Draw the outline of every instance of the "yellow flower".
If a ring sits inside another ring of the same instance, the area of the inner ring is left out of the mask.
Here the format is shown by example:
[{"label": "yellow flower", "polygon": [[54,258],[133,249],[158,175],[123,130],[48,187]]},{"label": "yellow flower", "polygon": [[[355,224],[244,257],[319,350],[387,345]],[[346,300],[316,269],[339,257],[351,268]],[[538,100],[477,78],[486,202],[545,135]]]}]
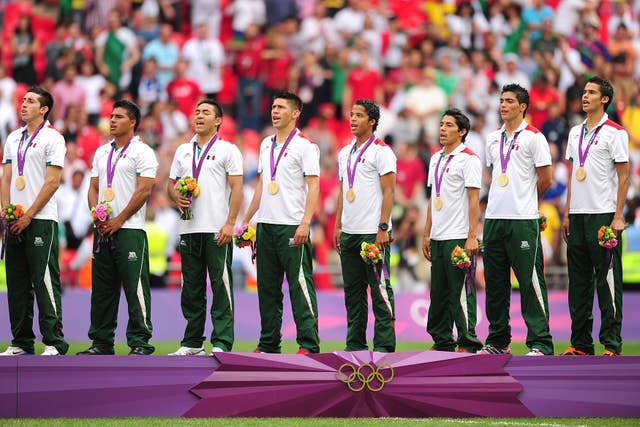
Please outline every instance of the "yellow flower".
[{"label": "yellow flower", "polygon": [[367,242],[362,242],[361,247],[362,250],[366,250],[368,246]]},{"label": "yellow flower", "polygon": [[200,186],[196,184],[195,189],[193,191],[193,197],[198,197],[200,193]]},{"label": "yellow flower", "polygon": [[242,238],[245,240],[249,240],[250,236],[249,232],[246,232],[242,234]]}]

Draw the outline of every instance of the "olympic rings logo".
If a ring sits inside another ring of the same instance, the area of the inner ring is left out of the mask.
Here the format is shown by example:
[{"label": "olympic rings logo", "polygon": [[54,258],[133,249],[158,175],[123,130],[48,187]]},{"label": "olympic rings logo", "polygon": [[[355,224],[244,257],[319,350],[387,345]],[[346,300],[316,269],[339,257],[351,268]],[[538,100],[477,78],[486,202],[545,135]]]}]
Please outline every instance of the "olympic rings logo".
[{"label": "olympic rings logo", "polygon": [[348,389],[354,392],[361,392],[365,387],[372,392],[378,392],[382,390],[386,384],[392,381],[394,377],[394,370],[392,366],[388,364],[382,364],[377,366],[367,363],[357,367],[350,363],[345,363],[339,367],[337,374],[337,379],[347,385]]}]

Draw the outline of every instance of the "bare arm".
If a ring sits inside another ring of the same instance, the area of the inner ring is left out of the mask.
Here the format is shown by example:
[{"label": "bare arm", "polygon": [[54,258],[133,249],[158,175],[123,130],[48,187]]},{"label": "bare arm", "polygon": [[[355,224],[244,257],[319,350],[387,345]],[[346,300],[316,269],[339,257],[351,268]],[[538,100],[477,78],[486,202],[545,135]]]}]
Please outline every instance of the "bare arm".
[{"label": "bare arm", "polygon": [[260,205],[263,185],[262,182],[262,173],[260,173],[256,187],[251,201],[245,213],[242,222],[244,226],[249,223],[257,211]]},{"label": "bare arm", "polygon": [[175,202],[180,212],[182,213],[184,209],[189,208],[191,203],[187,197],[182,195],[176,188],[176,180],[169,178],[167,186],[167,192],[170,199]]},{"label": "bare arm", "polygon": [[10,203],[10,190],[12,174],[12,165],[9,163],[3,165],[3,174],[1,182],[0,199],[1,197],[0,203],[3,208],[6,204]]},{"label": "bare arm", "polygon": [[307,185],[307,193],[303,218],[294,235],[294,242],[295,246],[301,246],[308,240],[311,220],[316,209],[319,193],[319,176],[305,176],[305,181]]},{"label": "bare arm", "polygon": [[545,193],[551,185],[552,181],[552,169],[550,164],[546,166],[536,167],[536,171],[538,178],[537,184],[537,188],[538,200],[541,200]]},{"label": "bare arm", "polygon": [[427,207],[427,216],[426,221],[423,238],[423,247],[422,245],[423,254],[428,261],[431,261],[430,242],[430,235],[432,226],[431,207],[431,199],[428,200]]},{"label": "bare arm", "polygon": [[97,177],[91,177],[90,179],[90,183],[88,193],[88,204],[89,208],[92,208],[96,206],[98,202],[99,188],[99,182]]},{"label": "bare arm", "polygon": [[470,257],[476,254],[478,250],[477,232],[479,221],[479,189],[477,188],[467,187],[467,193],[469,208],[469,225],[468,236],[465,245],[465,251]]},{"label": "bare arm", "polygon": [[[390,172],[380,177],[380,183],[383,195],[383,197],[379,222],[388,222],[391,215],[391,212],[393,205],[396,181],[396,173]],[[379,229],[376,236],[376,245],[379,249],[383,249],[387,246],[389,246],[389,233]]]},{"label": "bare arm", "polygon": [[340,243],[342,230],[341,219],[342,221],[343,201],[343,195],[342,182],[340,182],[338,188],[338,194],[336,202],[336,217],[334,229],[334,244],[336,249],[339,254],[340,252]]},{"label": "bare arm", "polygon": [[569,162],[568,171],[568,175],[567,192],[566,199],[564,216],[562,226],[562,233],[564,241],[568,242],[570,223],[569,213],[570,215],[571,194],[573,170],[573,162]]},{"label": "bare arm", "polygon": [[102,235],[112,235],[120,229],[124,223],[124,222],[141,209],[149,197],[154,183],[155,178],[143,177],[138,176],[136,182],[136,189],[129,202],[125,208],[121,212],[118,216],[109,219],[102,224],[100,230]]},{"label": "bare arm", "polygon": [[615,163],[618,180],[616,211],[613,220],[610,226],[615,234],[619,236],[624,229],[624,220],[622,214],[626,201],[626,196],[628,191],[629,181],[629,165],[628,161],[623,163]]},{"label": "bare arm", "polygon": [[26,209],[26,213],[11,226],[11,232],[14,234],[19,234],[26,229],[35,215],[46,205],[57,190],[60,185],[62,174],[62,168],[58,166],[47,166],[46,171],[45,180],[43,185],[32,205]]},{"label": "bare arm", "polygon": [[242,190],[243,186],[243,175],[238,175],[236,176],[228,176],[227,180],[231,189],[231,195],[228,216],[226,222],[219,232],[217,242],[218,246],[222,246],[232,241],[234,228],[242,200],[243,194]]}]

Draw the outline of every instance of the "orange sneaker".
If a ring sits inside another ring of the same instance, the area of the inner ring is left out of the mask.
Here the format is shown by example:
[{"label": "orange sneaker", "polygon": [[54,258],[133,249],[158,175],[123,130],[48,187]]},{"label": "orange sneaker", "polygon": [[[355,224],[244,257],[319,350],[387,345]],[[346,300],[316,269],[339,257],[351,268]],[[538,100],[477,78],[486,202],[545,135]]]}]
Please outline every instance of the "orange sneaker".
[{"label": "orange sneaker", "polygon": [[577,349],[573,347],[569,347],[560,355],[565,356],[586,356],[589,355],[585,352]]},{"label": "orange sneaker", "polygon": [[605,349],[602,355],[605,356],[619,356],[620,354],[614,352],[609,350]]}]

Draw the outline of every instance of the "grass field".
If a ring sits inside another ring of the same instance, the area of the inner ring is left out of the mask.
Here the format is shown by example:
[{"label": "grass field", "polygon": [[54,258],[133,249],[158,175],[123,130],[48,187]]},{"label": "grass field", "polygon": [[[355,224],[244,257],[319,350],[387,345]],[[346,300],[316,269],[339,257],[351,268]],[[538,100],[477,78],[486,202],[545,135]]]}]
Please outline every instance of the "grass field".
[{"label": "grass field", "polygon": [[[431,348],[432,342],[413,342],[403,341],[397,343],[397,352],[419,351]],[[176,350],[179,346],[179,342],[152,342],[156,348],[155,355],[166,355]],[[337,341],[323,341],[321,344],[321,352],[343,351],[345,343]],[[640,342],[626,342],[623,346],[623,354],[628,356],[633,355],[640,355]],[[254,350],[257,343],[248,341],[235,342],[233,352],[250,352]],[[91,342],[71,342],[68,354],[73,356],[76,352],[84,350],[90,346]],[[511,350],[514,355],[521,355],[526,354],[528,350],[525,344],[516,342],[511,344]],[[282,347],[282,353],[295,353],[298,349],[297,343],[291,341],[284,341]],[[116,354],[126,355],[129,351],[129,347],[123,342],[116,342]],[[558,355],[569,346],[569,342],[555,342],[555,351]],[[36,343],[36,354],[41,353],[44,347],[42,343]],[[601,354],[603,350],[602,346],[596,343],[596,354]],[[4,350],[9,344],[5,342],[0,342],[0,351]],[[208,353],[211,349],[211,344],[208,343],[204,345]]]}]

